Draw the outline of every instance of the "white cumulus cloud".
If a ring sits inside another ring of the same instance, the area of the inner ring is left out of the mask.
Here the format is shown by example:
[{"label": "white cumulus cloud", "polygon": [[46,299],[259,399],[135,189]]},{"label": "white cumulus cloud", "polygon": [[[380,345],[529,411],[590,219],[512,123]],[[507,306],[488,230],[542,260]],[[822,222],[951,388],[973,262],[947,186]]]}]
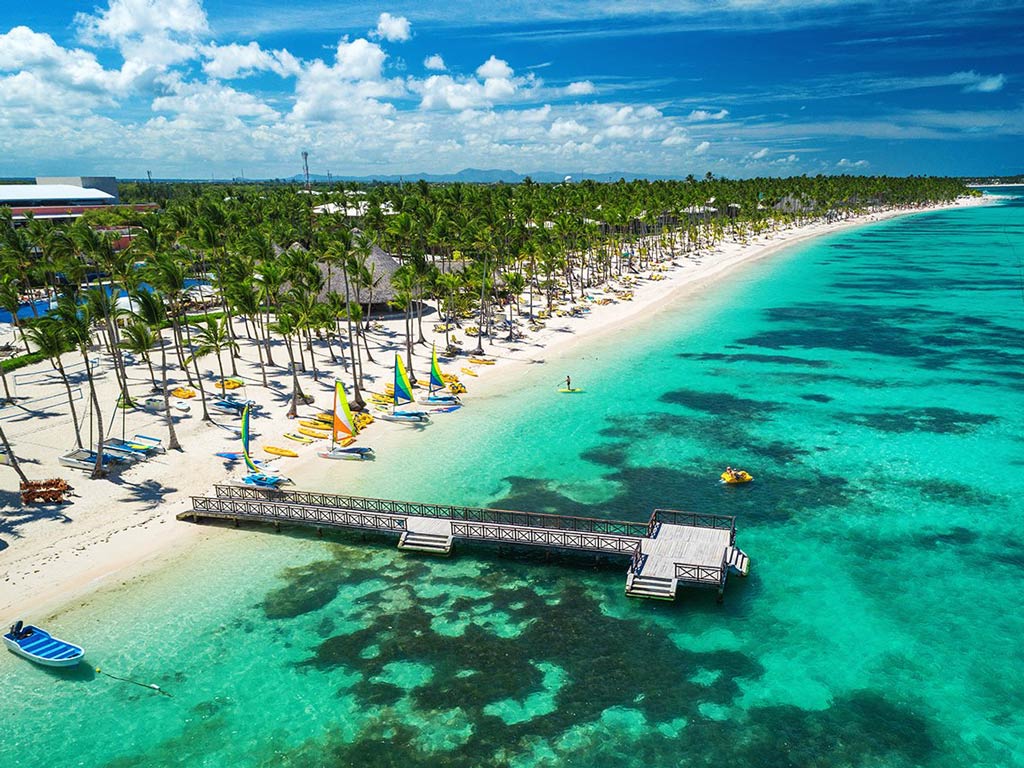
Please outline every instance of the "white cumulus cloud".
[{"label": "white cumulus cloud", "polygon": [[711,145],[709,141],[703,141],[697,145],[692,152],[692,154],[697,155],[701,155],[706,153]]},{"label": "white cumulus cloud", "polygon": [[492,54],[488,60],[477,68],[476,74],[485,79],[508,79],[513,76],[514,70],[510,67],[506,61],[497,58]]},{"label": "white cumulus cloud", "polygon": [[381,77],[382,67],[387,55],[378,44],[359,38],[350,42],[346,36],[339,41],[336,51],[336,62],[334,69],[341,78],[352,80],[375,80]]},{"label": "white cumulus cloud", "polygon": [[206,15],[199,0],[111,0],[106,10],[96,9],[96,16],[81,12],[76,14],[75,21],[79,27],[79,35],[85,42],[94,43],[105,39],[115,43],[129,37],[156,35],[169,32],[191,35],[198,35],[208,31],[208,23]]},{"label": "white cumulus cloud", "polygon": [[203,63],[203,71],[210,76],[219,79],[230,79],[243,78],[260,71],[271,71],[283,77],[298,74],[301,70],[301,63],[286,50],[265,51],[255,42],[251,42],[246,45],[232,44],[224,46],[213,44],[202,48],[201,53],[208,60]]},{"label": "white cumulus cloud", "polygon": [[596,93],[596,88],[592,82],[588,81],[577,81],[571,83],[566,87],[565,91],[567,95],[590,95]]},{"label": "white cumulus cloud", "polygon": [[443,71],[447,69],[446,65],[443,58],[440,54],[434,54],[429,56],[424,60],[423,64],[426,69],[434,71]]},{"label": "white cumulus cloud", "polygon": [[380,14],[377,26],[373,32],[371,32],[371,36],[393,42],[401,42],[409,40],[411,36],[411,25],[407,18],[400,16],[393,16],[389,13],[385,12]]}]

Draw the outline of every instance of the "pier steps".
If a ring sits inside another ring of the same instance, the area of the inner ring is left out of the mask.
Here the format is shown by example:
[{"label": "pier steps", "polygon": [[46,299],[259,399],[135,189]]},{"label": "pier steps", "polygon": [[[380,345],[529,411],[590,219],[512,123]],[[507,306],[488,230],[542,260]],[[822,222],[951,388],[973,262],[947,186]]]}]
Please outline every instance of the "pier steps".
[{"label": "pier steps", "polygon": [[645,576],[641,574],[630,574],[626,588],[626,596],[653,599],[673,600],[675,596],[677,583],[675,579],[655,576]]},{"label": "pier steps", "polygon": [[726,552],[726,565],[732,569],[740,575],[745,576],[749,573],[750,558],[743,552],[735,547],[729,547]]},{"label": "pier steps", "polygon": [[398,545],[398,549],[424,552],[434,554],[447,555],[451,553],[453,539],[452,535],[411,531],[406,531],[401,535]]}]

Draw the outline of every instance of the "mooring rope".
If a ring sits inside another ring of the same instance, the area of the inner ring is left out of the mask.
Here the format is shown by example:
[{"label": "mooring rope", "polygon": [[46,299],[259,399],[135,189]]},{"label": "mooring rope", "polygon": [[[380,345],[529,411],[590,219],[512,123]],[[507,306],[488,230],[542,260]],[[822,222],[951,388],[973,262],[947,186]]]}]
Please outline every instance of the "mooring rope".
[{"label": "mooring rope", "polygon": [[100,667],[95,668],[96,673],[104,675],[112,679],[132,684],[152,690],[160,694],[169,697],[173,697],[170,693],[160,688],[160,686],[152,683],[148,684],[127,678],[114,675],[104,671]]}]

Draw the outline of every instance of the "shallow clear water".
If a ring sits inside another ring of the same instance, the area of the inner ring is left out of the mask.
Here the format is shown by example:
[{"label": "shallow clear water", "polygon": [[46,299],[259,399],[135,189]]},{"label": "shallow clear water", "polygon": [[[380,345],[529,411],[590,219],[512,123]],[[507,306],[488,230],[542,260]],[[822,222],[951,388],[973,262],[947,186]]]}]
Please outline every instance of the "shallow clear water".
[{"label": "shallow clear water", "polygon": [[[232,531],[229,545],[206,543],[172,571],[101,594],[61,616],[52,629],[87,646],[90,664],[167,689],[173,699],[83,670],[69,678],[2,656],[0,759],[24,755],[59,765],[476,765],[1024,766],[1022,567],[1022,319],[1024,315],[1024,199],[997,206],[913,216],[825,238],[743,270],[727,285],[610,338],[579,345],[563,369],[530,367],[515,390],[410,434],[402,470],[368,464],[354,493],[641,520],[657,505],[738,515],[738,544],[753,557],[750,577],[730,579],[722,607],[712,593],[687,592],[672,605],[624,598],[625,564],[604,566],[463,548],[447,561],[399,554],[392,545]],[[757,477],[748,487],[721,487],[716,478],[725,464],[744,467]],[[567,372],[586,393],[563,397],[553,391]]]}]

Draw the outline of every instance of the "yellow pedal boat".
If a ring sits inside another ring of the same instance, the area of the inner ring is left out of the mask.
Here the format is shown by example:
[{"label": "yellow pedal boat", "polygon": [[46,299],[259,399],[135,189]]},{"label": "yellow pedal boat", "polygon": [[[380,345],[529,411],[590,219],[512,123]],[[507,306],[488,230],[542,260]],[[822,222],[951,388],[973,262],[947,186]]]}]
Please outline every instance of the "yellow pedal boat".
[{"label": "yellow pedal boat", "polygon": [[289,449],[277,447],[278,446],[264,446],[263,450],[268,453],[274,455],[286,457],[298,457],[298,453]]},{"label": "yellow pedal boat", "polygon": [[755,479],[749,473],[743,470],[731,470],[727,469],[720,476],[722,482],[728,484],[741,484],[749,482]]},{"label": "yellow pedal boat", "polygon": [[236,389],[244,385],[243,381],[236,379],[224,379],[223,381],[219,382],[215,385],[217,389],[232,390]]},{"label": "yellow pedal boat", "polygon": [[189,399],[196,396],[195,390],[183,387],[179,387],[172,390],[170,394],[175,397],[182,399]]}]

